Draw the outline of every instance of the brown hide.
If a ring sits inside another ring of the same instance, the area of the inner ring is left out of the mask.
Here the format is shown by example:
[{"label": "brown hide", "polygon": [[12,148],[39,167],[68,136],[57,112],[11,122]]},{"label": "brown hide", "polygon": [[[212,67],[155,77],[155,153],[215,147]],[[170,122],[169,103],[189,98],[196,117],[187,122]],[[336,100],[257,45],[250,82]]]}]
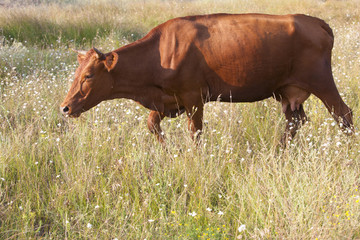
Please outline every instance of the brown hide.
[{"label": "brown hide", "polygon": [[64,114],[75,117],[104,100],[119,98],[133,99],[151,110],[148,120],[148,128],[163,142],[163,135],[159,123],[165,116],[174,117],[186,111],[189,118],[189,128],[193,135],[202,129],[203,106],[205,102],[219,100],[229,102],[249,102],[258,101],[272,96],[282,103],[282,108],[288,122],[281,142],[285,143],[295,135],[297,129],[306,119],[302,104],[312,93],[320,98],[337,121],[352,132],[352,111],[342,100],[333,80],[331,68],[331,53],[334,38],[330,27],[320,19],[303,15],[288,15],[282,16],[255,14],[216,14],[214,15],[194,16],[172,19],[158,26],[142,39],[106,54],[94,48],[84,54],[79,52],[78,59],[80,65],[76,72],[74,81],[65,100],[60,106]]}]

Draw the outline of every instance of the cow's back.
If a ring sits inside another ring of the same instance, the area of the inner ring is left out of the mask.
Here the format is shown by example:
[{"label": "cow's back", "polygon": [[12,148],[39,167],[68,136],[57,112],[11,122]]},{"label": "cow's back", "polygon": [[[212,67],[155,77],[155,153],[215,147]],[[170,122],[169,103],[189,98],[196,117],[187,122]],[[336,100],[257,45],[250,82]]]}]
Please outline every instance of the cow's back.
[{"label": "cow's back", "polygon": [[[293,60],[299,58],[302,52],[315,46],[319,47],[320,51],[324,51],[324,43],[331,51],[332,39],[329,35],[327,25],[321,20],[303,15],[288,15],[282,16],[255,14],[241,14],[237,15],[225,14],[218,14],[214,15],[196,16],[174,19],[162,25],[162,32],[160,44],[161,65],[165,68],[173,69],[179,77],[175,83],[180,90],[182,86],[191,86],[191,88],[202,88],[206,85],[211,98],[216,99],[220,94],[224,101],[230,100],[232,94],[232,101],[254,101],[269,97],[290,75],[294,64]],[[194,72],[195,79],[191,79],[191,72]],[[180,74],[185,71],[189,74]],[[185,75],[186,79],[180,77]]]}]

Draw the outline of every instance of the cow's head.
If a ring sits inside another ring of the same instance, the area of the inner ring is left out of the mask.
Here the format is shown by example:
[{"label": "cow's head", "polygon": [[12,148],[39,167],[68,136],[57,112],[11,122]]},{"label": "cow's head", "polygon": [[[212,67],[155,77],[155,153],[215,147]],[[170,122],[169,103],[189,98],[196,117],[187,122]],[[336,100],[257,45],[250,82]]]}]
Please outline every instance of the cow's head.
[{"label": "cow's head", "polygon": [[75,78],[65,99],[61,105],[60,108],[63,114],[72,117],[79,117],[81,113],[86,111],[95,106],[103,100],[109,99],[114,85],[114,80],[112,76],[112,72],[118,60],[118,55],[114,52],[104,54],[95,48],[94,48],[86,52],[78,51],[78,58],[79,66],[75,73]]}]

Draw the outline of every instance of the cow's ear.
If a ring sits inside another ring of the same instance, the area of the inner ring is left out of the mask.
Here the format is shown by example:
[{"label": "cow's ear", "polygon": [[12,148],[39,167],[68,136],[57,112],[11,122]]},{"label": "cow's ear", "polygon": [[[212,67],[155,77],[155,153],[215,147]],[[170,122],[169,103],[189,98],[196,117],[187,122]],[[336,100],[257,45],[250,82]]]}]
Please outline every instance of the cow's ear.
[{"label": "cow's ear", "polygon": [[75,52],[78,53],[77,59],[79,64],[81,64],[85,58],[86,54],[86,51],[82,51],[71,49]]},{"label": "cow's ear", "polygon": [[107,54],[104,62],[106,69],[107,67],[108,72],[109,72],[114,69],[114,68],[116,65],[118,61],[118,54],[115,52],[109,52],[111,53]]},{"label": "cow's ear", "polygon": [[78,53],[77,59],[79,64],[81,64],[85,58],[85,55],[79,54]]}]

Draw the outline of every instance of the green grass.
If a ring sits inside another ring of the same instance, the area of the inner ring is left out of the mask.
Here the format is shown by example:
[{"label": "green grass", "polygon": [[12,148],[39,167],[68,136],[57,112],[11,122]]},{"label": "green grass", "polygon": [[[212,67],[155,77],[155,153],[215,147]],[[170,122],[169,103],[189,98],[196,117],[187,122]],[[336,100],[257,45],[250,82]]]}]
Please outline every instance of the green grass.
[{"label": "green grass", "polygon": [[[93,44],[107,52],[142,36],[154,26],[172,17],[213,12],[246,12],[287,13],[301,12],[324,18],[334,30],[333,72],[339,89],[348,105],[353,109],[355,126],[358,132],[360,111],[359,107],[360,29],[358,1],[273,1],[271,5],[262,0],[250,1],[198,1],[103,1],[99,4],[90,0],[85,4],[75,1],[61,5],[55,1],[47,5],[18,5],[0,9],[0,26],[3,41],[0,51],[0,239],[227,239],[360,239],[360,155],[359,136],[346,137],[339,129],[321,102],[313,96],[305,103],[305,110],[310,120],[300,131],[287,149],[280,149],[277,145],[283,130],[285,121],[279,104],[273,99],[255,103],[231,104],[213,102],[205,106],[205,127],[200,146],[195,146],[188,134],[185,115],[175,119],[165,119],[162,124],[168,143],[164,149],[146,129],[147,110],[131,101],[120,99],[102,103],[77,119],[63,118],[59,112],[59,106],[67,91],[77,65],[76,56],[70,49],[75,48],[89,49]],[[243,223],[247,230],[237,231]]]}]

